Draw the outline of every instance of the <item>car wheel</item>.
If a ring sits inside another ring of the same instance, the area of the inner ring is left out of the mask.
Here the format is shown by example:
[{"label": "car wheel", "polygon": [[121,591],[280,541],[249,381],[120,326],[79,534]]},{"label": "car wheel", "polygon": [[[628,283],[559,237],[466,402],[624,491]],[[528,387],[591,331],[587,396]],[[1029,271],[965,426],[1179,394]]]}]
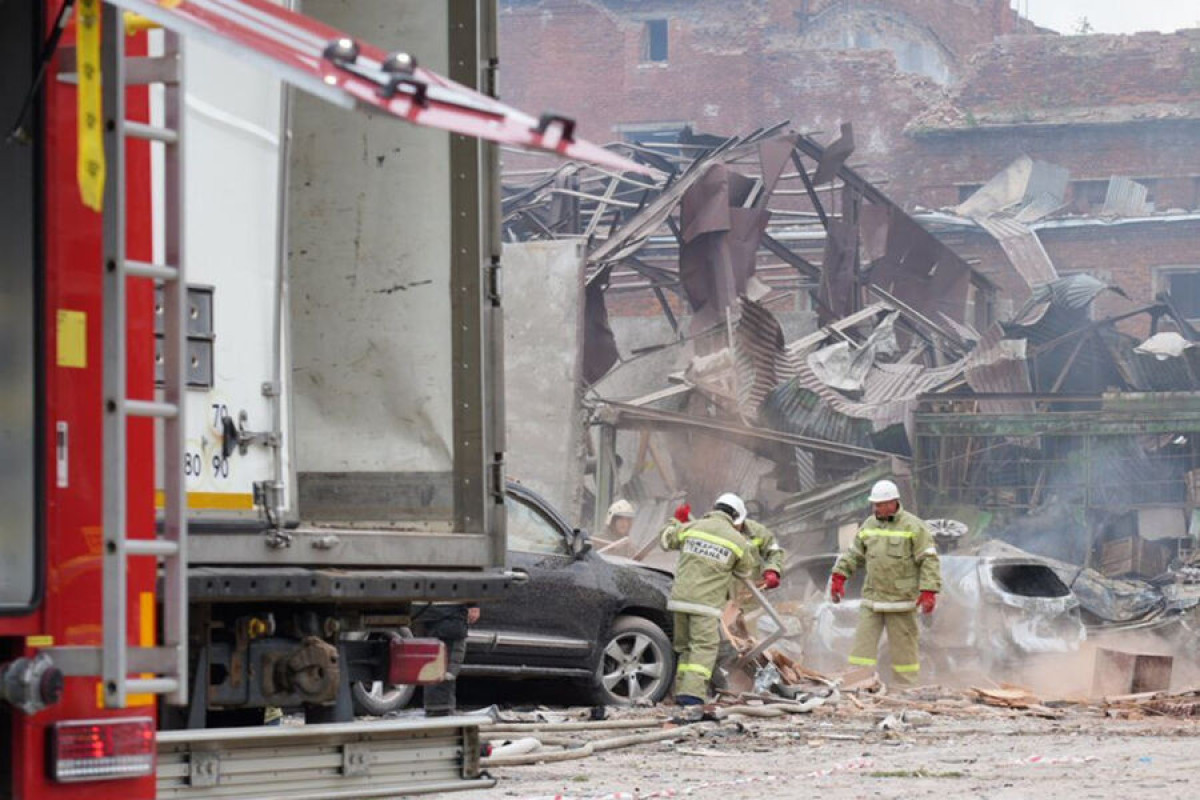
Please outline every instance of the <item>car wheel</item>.
[{"label": "car wheel", "polygon": [[593,695],[596,702],[603,705],[628,705],[657,703],[667,694],[674,676],[675,657],[668,637],[659,626],[644,618],[625,616],[616,619],[601,648],[593,679]]},{"label": "car wheel", "polygon": [[[371,683],[357,682],[352,685],[351,689],[356,712],[361,715],[383,716],[391,712],[398,711],[408,706],[413,697],[416,687],[412,685],[391,685],[378,681]],[[402,628],[397,631],[380,632],[368,634],[367,639],[389,639],[412,638],[412,632],[407,628]]]}]

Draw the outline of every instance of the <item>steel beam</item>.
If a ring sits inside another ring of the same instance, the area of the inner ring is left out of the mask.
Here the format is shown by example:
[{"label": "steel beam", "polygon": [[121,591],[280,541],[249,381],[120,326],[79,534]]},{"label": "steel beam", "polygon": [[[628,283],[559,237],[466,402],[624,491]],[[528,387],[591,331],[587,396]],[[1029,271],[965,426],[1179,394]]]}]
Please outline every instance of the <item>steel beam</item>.
[{"label": "steel beam", "polygon": [[1029,414],[919,414],[914,417],[916,438],[933,437],[1050,436],[1130,436],[1195,432],[1200,432],[1200,414],[1192,412],[1157,414],[1138,412],[1053,412]]}]

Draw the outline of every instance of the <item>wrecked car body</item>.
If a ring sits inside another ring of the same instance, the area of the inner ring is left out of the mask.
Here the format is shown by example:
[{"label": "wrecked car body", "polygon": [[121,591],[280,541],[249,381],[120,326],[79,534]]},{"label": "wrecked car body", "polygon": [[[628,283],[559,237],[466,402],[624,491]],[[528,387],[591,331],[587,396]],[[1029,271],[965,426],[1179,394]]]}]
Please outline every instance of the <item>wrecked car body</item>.
[{"label": "wrecked car body", "polygon": [[[1029,657],[1077,651],[1086,638],[1077,597],[1049,566],[1029,556],[986,557],[970,555],[950,555],[941,557],[943,591],[936,615],[921,618],[925,679],[948,680],[961,671],[1002,671]],[[840,605],[828,600],[827,582],[837,554],[800,558],[789,565],[789,595],[800,600],[791,610],[797,627],[786,637],[808,668],[831,672],[843,671],[853,640],[859,613],[863,574],[857,574],[847,582],[847,597]]]}]

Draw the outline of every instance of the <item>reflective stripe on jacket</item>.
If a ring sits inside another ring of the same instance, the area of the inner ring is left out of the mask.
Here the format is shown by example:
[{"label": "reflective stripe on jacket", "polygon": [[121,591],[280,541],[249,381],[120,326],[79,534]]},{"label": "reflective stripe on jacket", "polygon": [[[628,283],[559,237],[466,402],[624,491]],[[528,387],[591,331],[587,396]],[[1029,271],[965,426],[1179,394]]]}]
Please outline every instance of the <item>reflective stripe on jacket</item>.
[{"label": "reflective stripe on jacket", "polygon": [[722,512],[712,511],[699,520],[685,524],[673,520],[660,532],[660,544],[664,549],[680,551],[668,610],[719,618],[726,603],[734,577],[750,577],[756,557],[749,541],[733,526],[732,518]]},{"label": "reflective stripe on jacket", "polygon": [[878,612],[913,611],[919,591],[941,591],[940,565],[934,540],[924,522],[902,508],[890,523],[871,516],[863,524],[849,548],[838,559],[833,571],[848,578],[864,565],[867,571],[863,592],[863,605]]}]

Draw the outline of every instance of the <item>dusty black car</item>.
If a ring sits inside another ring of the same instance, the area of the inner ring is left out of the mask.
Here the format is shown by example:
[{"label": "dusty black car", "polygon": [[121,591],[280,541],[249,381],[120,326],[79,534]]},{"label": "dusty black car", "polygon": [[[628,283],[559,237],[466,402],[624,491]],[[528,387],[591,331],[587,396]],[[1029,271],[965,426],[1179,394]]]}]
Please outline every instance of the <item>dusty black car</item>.
[{"label": "dusty black car", "polygon": [[[593,550],[586,532],[576,530],[536,492],[511,483],[507,494],[509,567],[527,572],[530,580],[514,588],[505,599],[484,604],[480,621],[471,628],[462,677],[483,676],[514,679],[555,678],[574,680],[587,690],[591,702],[610,705],[657,702],[667,694],[674,676],[675,660],[670,641],[671,615],[666,608],[671,585],[670,574],[624,559],[601,555]],[[412,687],[387,687],[356,685],[354,693],[361,711],[378,714],[404,707],[412,697]]]}]

